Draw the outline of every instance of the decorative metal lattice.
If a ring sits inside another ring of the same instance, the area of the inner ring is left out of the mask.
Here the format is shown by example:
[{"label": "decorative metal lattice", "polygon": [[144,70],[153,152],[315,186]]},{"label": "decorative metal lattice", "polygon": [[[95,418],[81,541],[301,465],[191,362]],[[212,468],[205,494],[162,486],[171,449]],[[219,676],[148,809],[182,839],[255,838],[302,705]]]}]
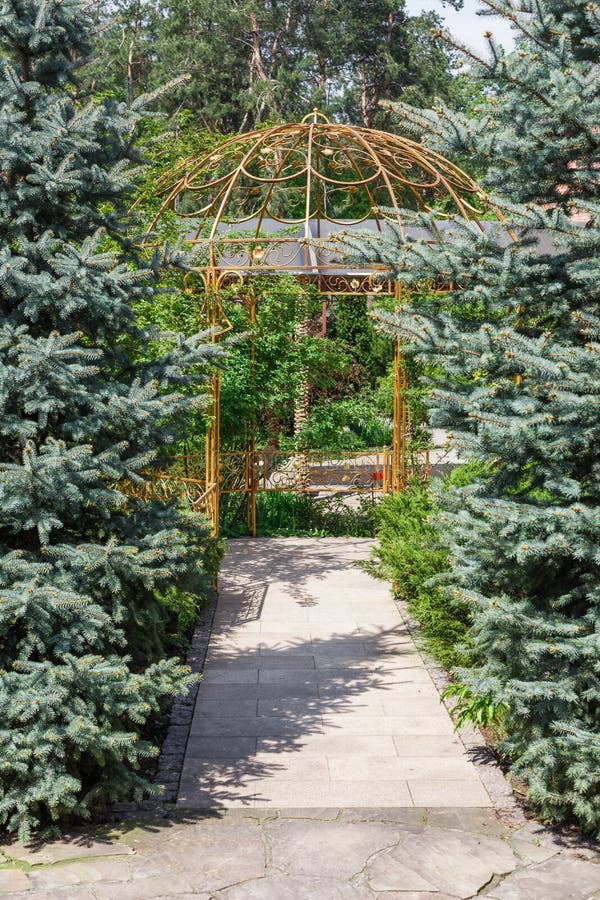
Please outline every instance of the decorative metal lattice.
[{"label": "decorative metal lattice", "polygon": [[394,134],[330,122],[316,110],[300,122],[237,135],[201,159],[184,159],[158,185],[164,192],[164,201],[151,227],[155,231],[168,212],[182,223],[186,243],[196,251],[195,269],[208,287],[220,287],[235,278],[286,272],[317,282],[322,291],[329,294],[391,293],[395,292],[384,268],[375,265],[359,271],[348,270],[338,250],[326,242],[340,230],[371,230],[382,233],[392,225],[404,230],[405,224],[400,209],[435,210],[440,220],[451,214],[477,221],[486,196],[469,176],[428,147]]}]

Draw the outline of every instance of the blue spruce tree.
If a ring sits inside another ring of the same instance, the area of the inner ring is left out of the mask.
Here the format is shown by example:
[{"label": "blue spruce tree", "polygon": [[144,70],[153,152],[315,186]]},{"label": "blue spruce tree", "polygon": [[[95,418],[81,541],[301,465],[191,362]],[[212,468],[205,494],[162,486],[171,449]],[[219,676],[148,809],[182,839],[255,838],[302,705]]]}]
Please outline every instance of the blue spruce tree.
[{"label": "blue spruce tree", "polygon": [[457,286],[444,296],[434,295],[397,315],[382,315],[382,326],[405,340],[408,348],[440,373],[431,386],[431,421],[449,430],[464,455],[481,461],[484,473],[469,487],[443,493],[440,525],[449,542],[453,564],[450,594],[471,608],[474,667],[456,673],[471,692],[508,706],[501,749],[512,762],[512,772],[527,783],[530,800],[542,814],[558,820],[575,816],[585,828],[600,833],[600,424],[600,66],[600,7],[592,0],[484,0],[489,7],[513,21],[519,40],[516,51],[503,56],[490,37],[490,57],[481,61],[470,58],[470,76],[484,79],[489,95],[474,117],[461,116],[440,105],[426,112],[398,103],[393,107],[401,125],[418,133],[426,144],[476,171],[486,172],[482,182],[515,230],[515,242],[505,228],[486,221],[484,230],[454,217],[444,243],[437,241],[431,223],[441,212],[413,216],[415,224],[430,228],[431,240],[369,239],[348,242],[351,254],[390,264],[399,279],[408,286],[433,279]]},{"label": "blue spruce tree", "polygon": [[142,726],[187,685],[188,671],[177,659],[163,659],[159,637],[164,613],[158,595],[201,577],[203,531],[172,508],[128,500],[114,485],[137,474],[171,437],[167,428],[184,403],[177,389],[212,351],[198,337],[178,342],[160,359],[151,360],[142,331],[137,329],[131,301],[152,291],[152,275],[141,268],[126,238],[128,197],[139,164],[133,142],[141,110],[81,97],[76,74],[90,54],[91,21],[81,0],[11,0],[0,5],[0,500],[0,823],[26,837],[32,828],[86,814],[99,801],[141,795],[148,786],[139,769],[141,759],[157,751],[142,735]]}]

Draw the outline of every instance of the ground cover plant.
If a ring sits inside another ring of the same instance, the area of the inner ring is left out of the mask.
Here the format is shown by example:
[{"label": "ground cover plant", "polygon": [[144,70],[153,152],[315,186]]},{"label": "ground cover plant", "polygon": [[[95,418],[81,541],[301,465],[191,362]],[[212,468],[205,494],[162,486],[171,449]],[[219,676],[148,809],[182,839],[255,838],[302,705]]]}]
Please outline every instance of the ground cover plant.
[{"label": "ground cover plant", "polygon": [[406,602],[409,611],[420,624],[425,647],[448,669],[465,661],[465,656],[459,649],[460,642],[464,641],[469,621],[469,613],[463,602],[449,603],[440,577],[449,570],[448,552],[433,521],[434,505],[428,487],[414,478],[403,492],[384,497],[376,515],[376,533],[378,542],[370,568],[376,575],[392,582],[394,593],[397,598]]},{"label": "ground cover plant", "polygon": [[[441,519],[450,548],[453,596],[468,605],[473,624],[469,632],[474,667],[458,669],[457,678],[474,697],[506,710],[501,750],[512,763],[512,771],[527,783],[529,800],[543,816],[559,819],[575,816],[585,829],[600,834],[600,485],[597,450],[600,433],[600,208],[599,204],[600,12],[596,3],[579,0],[541,0],[535,3],[494,0],[493,9],[509,17],[520,31],[521,45],[506,58],[492,43],[489,60],[471,63],[471,72],[489,86],[489,100],[469,119],[442,107],[424,112],[398,103],[394,112],[431,146],[447,155],[471,159],[486,172],[483,182],[515,230],[511,237],[503,225],[480,228],[456,220],[446,242],[364,241],[357,255],[390,264],[400,280],[410,285],[441,276],[456,285],[452,292],[399,315],[382,315],[383,327],[404,338],[421,360],[438,367],[439,376],[433,379],[432,422],[450,431],[463,453],[485,463],[485,470],[471,485],[446,490],[440,499]],[[413,217],[426,228],[433,214]]]},{"label": "ground cover plant", "polygon": [[181,631],[173,622],[207,585],[203,557],[210,553],[203,525],[169,507],[127,499],[117,486],[124,480],[133,480],[160,448],[174,439],[167,426],[183,402],[177,390],[194,366],[196,379],[211,349],[197,336],[181,342],[172,335],[169,349],[153,360],[145,352],[147,337],[136,325],[131,300],[152,291],[152,273],[141,268],[126,234],[127,208],[139,160],[133,144],[141,110],[79,94],[78,73],[91,50],[89,8],[77,0],[20,0],[0,6],[0,173],[0,707],[0,823],[26,838],[33,828],[64,822],[69,815],[85,816],[101,801],[141,795],[148,785],[138,771],[140,763],[158,750],[140,736],[145,723],[186,687],[190,674],[177,658],[165,658],[165,642],[177,643]]},{"label": "ground cover plant", "polygon": [[[339,536],[374,537],[379,499],[371,495],[346,497],[340,494],[319,495],[272,491],[257,494],[256,507],[256,527],[258,536],[307,536],[320,537]],[[232,513],[227,510],[224,516],[224,534],[233,537],[249,534],[245,519],[245,498],[236,500],[236,510]]]}]

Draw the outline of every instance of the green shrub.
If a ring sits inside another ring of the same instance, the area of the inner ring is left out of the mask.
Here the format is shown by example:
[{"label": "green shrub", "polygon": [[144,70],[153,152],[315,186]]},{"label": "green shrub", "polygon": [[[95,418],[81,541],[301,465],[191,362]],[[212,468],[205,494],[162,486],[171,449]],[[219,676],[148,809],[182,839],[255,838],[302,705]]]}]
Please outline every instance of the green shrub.
[{"label": "green shrub", "polygon": [[455,682],[447,686],[442,695],[444,699],[456,698],[456,703],[452,711],[456,730],[467,724],[487,728],[499,726],[509,710],[508,704],[495,701],[491,694],[482,694],[472,690],[469,686]]},{"label": "green shrub", "polygon": [[157,595],[163,614],[159,632],[159,640],[165,653],[184,654],[187,649],[200,610],[208,604],[214,595],[214,585],[224,552],[225,542],[223,538],[205,538],[201,547],[197,570]]},{"label": "green shrub", "polygon": [[[256,511],[257,533],[262,536],[338,536],[373,537],[375,533],[375,513],[377,502],[369,496],[359,498],[356,506],[349,506],[346,498],[339,495],[330,495],[324,498],[308,494],[300,494],[289,492],[267,492],[258,494]],[[245,522],[237,520],[231,520],[223,524],[223,532],[230,537],[249,533]],[[238,513],[243,510],[238,505]]]},{"label": "green shrub", "polygon": [[443,587],[443,574],[449,570],[448,557],[431,518],[435,510],[428,489],[417,479],[411,481],[405,491],[385,497],[378,508],[376,531],[379,543],[375,554],[376,560],[374,571],[392,580],[396,596],[407,602],[409,611],[422,626],[425,647],[447,668],[467,661],[457,646],[464,640],[468,625],[468,616],[465,606],[451,600]]}]

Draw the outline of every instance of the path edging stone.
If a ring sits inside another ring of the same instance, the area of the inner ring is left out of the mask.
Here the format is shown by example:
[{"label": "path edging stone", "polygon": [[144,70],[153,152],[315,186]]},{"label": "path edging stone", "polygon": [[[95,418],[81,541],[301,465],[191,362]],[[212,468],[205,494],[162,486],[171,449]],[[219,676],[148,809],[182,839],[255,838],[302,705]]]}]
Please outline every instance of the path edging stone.
[{"label": "path edging stone", "polygon": [[[469,726],[460,726],[455,732],[473,763],[499,817],[508,824],[517,826],[529,820],[515,795],[512,788],[480,729]],[[406,602],[394,597],[394,602],[409,632],[413,638],[418,652],[440,696],[440,701],[446,708],[451,718],[456,702],[454,698],[442,699],[443,690],[451,683],[449,673],[425,650],[421,636],[422,629],[417,620],[409,613]]]}]

